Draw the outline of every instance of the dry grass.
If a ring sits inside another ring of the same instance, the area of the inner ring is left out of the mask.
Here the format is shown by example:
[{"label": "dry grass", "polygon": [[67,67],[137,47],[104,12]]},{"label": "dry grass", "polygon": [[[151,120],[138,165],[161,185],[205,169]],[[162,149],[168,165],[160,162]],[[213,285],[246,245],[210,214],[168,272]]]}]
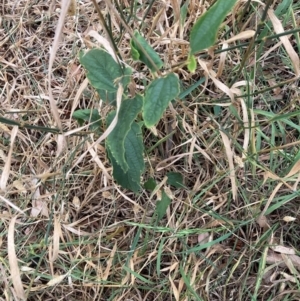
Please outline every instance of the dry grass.
[{"label": "dry grass", "polygon": [[[94,150],[89,148],[98,136],[85,130],[71,132],[79,126],[70,118],[74,109],[97,108],[104,119],[110,109],[85,82],[85,73],[78,63],[79,51],[99,45],[89,34],[90,30],[103,31],[91,0],[80,1],[65,19],[60,43],[54,61],[49,84],[49,60],[60,12],[60,3],[45,1],[5,1],[1,4],[0,31],[0,99],[1,103],[0,144],[1,187],[0,202],[0,274],[0,300],[144,300],[254,300],[299,300],[299,278],[300,262],[298,186],[299,178],[299,81],[297,77],[298,55],[300,47],[298,33],[283,39],[262,39],[280,32],[280,25],[286,30],[298,29],[300,8],[297,1],[273,1],[279,24],[274,30],[268,16],[257,32],[255,51],[239,40],[229,44],[230,50],[220,53],[221,46],[213,52],[200,54],[200,66],[194,75],[181,66],[188,56],[188,33],[194,22],[209,6],[211,1],[190,1],[184,23],[178,27],[178,1],[154,1],[152,6],[141,1],[120,1],[119,6],[108,7],[102,0],[100,6],[123,58],[134,70],[133,91],[142,90],[151,78],[144,66],[131,60],[129,43],[130,34],[120,21],[120,12],[124,13],[130,30],[140,28],[168,67],[176,71],[182,81],[184,90],[199,81],[195,89],[170,107],[157,127],[158,136],[146,131],[145,139],[147,171],[143,180],[153,177],[161,188],[168,189],[172,202],[164,219],[156,224],[153,214],[161,190],[153,195],[145,190],[139,195],[124,191],[113,182],[104,144],[99,144]],[[229,15],[219,37],[220,43],[245,30],[257,30],[264,8],[254,2],[249,6],[240,0],[236,10]],[[170,171],[182,173],[185,187],[180,189],[167,185],[165,175]],[[57,107],[50,107],[52,93]],[[76,165],[78,158],[88,150],[86,156]],[[59,123],[66,136],[59,135]],[[55,119],[56,108],[60,120]]]}]

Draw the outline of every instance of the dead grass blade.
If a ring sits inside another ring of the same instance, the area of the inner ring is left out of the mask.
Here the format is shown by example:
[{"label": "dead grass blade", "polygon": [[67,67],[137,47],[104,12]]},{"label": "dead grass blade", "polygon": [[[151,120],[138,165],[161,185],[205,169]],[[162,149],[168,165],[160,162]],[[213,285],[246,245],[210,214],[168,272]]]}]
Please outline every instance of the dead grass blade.
[{"label": "dead grass blade", "polygon": [[285,180],[285,178],[282,178],[276,175],[269,170],[267,170],[264,174],[264,179],[263,183],[265,183],[266,182],[268,178],[272,178],[270,179],[281,181],[281,183],[285,185],[286,187],[292,191],[294,191],[293,187],[288,184]]},{"label": "dead grass blade", "polygon": [[221,42],[221,44],[226,43],[231,43],[238,40],[250,39],[251,38],[255,35],[255,31],[253,30],[248,30],[244,31],[227,40],[223,42]]},{"label": "dead grass blade", "polygon": [[[262,62],[272,53],[278,48],[282,45],[282,41],[280,41],[277,43],[267,51],[261,56],[260,57],[257,61],[253,60],[249,65],[250,66],[254,66],[252,65],[259,63],[257,62]],[[290,36],[291,35],[287,36],[289,38]]]},{"label": "dead grass blade", "polygon": [[[250,131],[249,122],[248,109],[246,104],[243,98],[238,98],[238,102],[239,101],[242,108],[243,117],[244,129],[244,136],[243,147],[244,153],[243,151],[242,158],[244,159],[246,158],[246,154],[249,146],[250,138]],[[242,81],[235,83],[232,87],[232,88],[235,92],[235,94],[240,95],[241,95],[241,91],[236,87],[247,85],[248,84],[244,81]]]},{"label": "dead grass blade", "polygon": [[290,171],[286,176],[285,178],[286,178],[290,177],[294,175],[300,171],[300,160],[298,161],[297,161],[295,165],[294,165]]},{"label": "dead grass blade", "polygon": [[0,183],[0,189],[3,191],[7,190],[6,189],[6,185],[9,177],[11,164],[12,155],[14,143],[18,130],[18,126],[14,126],[11,133],[10,143],[10,147],[8,155],[6,160],[5,165],[2,172]]},{"label": "dead grass blade", "polygon": [[56,276],[51,279],[47,284],[47,286],[54,286],[58,284],[62,281],[64,280],[64,279],[68,274],[67,272],[67,274]]},{"label": "dead grass blade", "polygon": [[113,49],[111,46],[110,42],[102,36],[97,32],[94,30],[90,30],[88,33],[88,35],[96,39],[99,43],[99,44],[103,46],[106,50],[112,57],[116,62],[118,62],[117,58]]},{"label": "dead grass blade", "polygon": [[117,242],[116,240],[113,248],[111,251],[111,253],[109,259],[108,259],[106,268],[103,276],[102,277],[102,278],[105,282],[108,278],[111,272],[111,268],[113,264],[115,254],[117,250]]},{"label": "dead grass blade", "polygon": [[[51,87],[52,79],[52,69],[55,58],[56,53],[58,48],[61,36],[65,18],[68,12],[68,9],[70,4],[70,0],[62,0],[61,5],[61,12],[60,14],[58,23],[56,27],[54,40],[52,46],[50,50],[50,54],[48,70],[48,88],[50,107],[55,121],[59,129],[62,131],[62,126],[57,106],[52,93],[52,85]],[[65,140],[64,136],[60,135],[58,135],[57,148],[57,156],[61,153],[65,145]]]},{"label": "dead grass blade", "polygon": [[165,6],[163,6],[153,19],[151,23],[151,27],[148,32],[146,37],[147,37],[148,40],[149,38],[152,34],[155,28],[157,27],[162,15],[165,11],[166,10]]},{"label": "dead grass blade", "polygon": [[[218,71],[216,77],[218,78],[222,75],[225,65],[226,58],[227,54],[227,51],[225,51],[220,54],[220,58],[218,66]],[[222,50],[226,49],[228,48],[228,44],[226,43],[225,42],[222,46]]]},{"label": "dead grass blade", "polygon": [[109,174],[107,170],[103,164],[101,160],[95,151],[88,142],[86,142],[87,144],[88,149],[93,159],[97,164],[98,166],[106,177],[107,179],[111,180],[112,178]]},{"label": "dead grass blade", "polygon": [[195,146],[197,139],[195,136],[192,139],[191,137],[190,153],[189,157],[188,158],[188,163],[190,170],[192,170],[192,166],[193,154]]},{"label": "dead grass blade", "polygon": [[291,282],[296,283],[298,282],[297,278],[299,278],[299,276],[297,277],[292,276],[284,272],[280,272],[280,273],[286,280]]},{"label": "dead grass blade", "polygon": [[62,127],[58,111],[52,92],[51,83],[52,69],[55,57],[59,44],[61,36],[65,18],[68,12],[68,9],[70,4],[70,0],[62,0],[61,3],[61,12],[60,14],[58,23],[56,27],[55,35],[51,50],[50,49],[50,54],[48,72],[48,77],[49,93],[50,99],[49,99],[52,112],[53,115],[56,123],[60,130],[62,130]]},{"label": "dead grass blade", "polygon": [[172,290],[174,296],[176,301],[179,301],[180,300],[180,296],[179,292],[172,279],[171,274],[169,274],[169,280],[171,284]]},{"label": "dead grass blade", "polygon": [[14,238],[15,223],[18,216],[14,216],[11,220],[9,226],[7,238],[8,255],[10,270],[13,286],[15,290],[17,297],[23,300],[25,299],[25,293],[21,279],[20,272],[18,265],[18,260],[16,254]]},{"label": "dead grass blade", "polygon": [[[85,78],[83,82],[80,85],[77,91],[74,99],[72,103],[71,111],[70,116],[70,125],[71,127],[72,116],[74,112],[78,106],[80,99],[81,95],[88,85],[89,81],[88,82],[88,78]],[[66,134],[65,135],[66,137]]]},{"label": "dead grass blade", "polygon": [[214,82],[215,86],[223,92],[230,97],[231,101],[234,102],[234,95],[232,90],[227,86],[219,80],[216,77],[216,75],[214,71],[202,60],[198,59],[199,64],[203,69],[208,77]]},{"label": "dead grass blade", "polygon": [[299,183],[300,181],[300,173],[299,173],[297,178],[293,186],[293,191],[296,191]]},{"label": "dead grass blade", "polygon": [[274,245],[269,247],[275,252],[283,254],[291,255],[295,255],[295,250],[293,248],[287,247],[280,245]]},{"label": "dead grass blade", "polygon": [[226,155],[228,159],[229,169],[230,169],[229,174],[231,182],[232,188],[233,201],[234,200],[236,200],[237,194],[237,188],[235,176],[234,163],[234,155],[230,145],[230,141],[227,135],[221,131],[220,132],[221,136],[225,147]]},{"label": "dead grass blade", "polygon": [[38,177],[32,179],[31,184],[32,182],[32,186],[36,188],[35,191],[32,196],[32,201],[31,216],[34,217],[38,216],[40,214],[48,218],[49,217],[49,213],[47,205],[47,202],[43,201],[43,200],[40,193],[40,188],[38,185]]},{"label": "dead grass blade", "polygon": [[294,254],[290,255],[291,254],[285,254],[281,253],[281,255],[286,265],[292,274],[296,273],[295,272],[295,266],[299,271],[300,267],[300,257]]},{"label": "dead grass blade", "polygon": [[279,183],[275,188],[272,193],[267,202],[263,210],[260,215],[257,219],[258,224],[263,228],[268,228],[269,226],[270,225],[266,224],[266,218],[264,216],[272,201],[279,190],[283,184],[284,183]]},{"label": "dead grass blade", "polygon": [[59,247],[61,232],[61,224],[59,219],[56,215],[54,218],[54,224],[53,241],[53,250],[51,256],[51,262],[53,262],[58,258],[59,252]]},{"label": "dead grass blade", "polygon": [[[284,46],[292,62],[296,76],[296,77],[300,76],[300,62],[298,54],[296,52],[292,46],[287,36],[281,36],[280,39]],[[276,16],[273,9],[269,9],[268,11],[268,15],[273,25],[274,29],[277,34],[283,33],[284,29],[280,21]]]},{"label": "dead grass blade", "polygon": [[74,227],[69,225],[63,224],[63,226],[62,224],[63,228],[76,235],[81,236],[90,236],[94,234],[90,233],[89,233],[85,231],[78,229],[80,230],[75,229]]},{"label": "dead grass blade", "polygon": [[170,0],[171,4],[174,14],[175,22],[177,22],[180,18],[180,8],[179,1],[177,0]]}]

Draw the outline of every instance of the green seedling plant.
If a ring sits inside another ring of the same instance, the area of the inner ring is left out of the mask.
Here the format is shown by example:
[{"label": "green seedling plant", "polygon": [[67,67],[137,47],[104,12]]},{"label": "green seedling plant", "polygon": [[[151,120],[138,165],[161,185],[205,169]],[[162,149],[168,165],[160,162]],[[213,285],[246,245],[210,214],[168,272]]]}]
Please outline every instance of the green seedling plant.
[{"label": "green seedling plant", "polygon": [[[152,75],[152,79],[146,88],[143,94],[137,94],[133,97],[127,94],[128,86],[131,80],[132,70],[118,62],[107,52],[103,49],[93,49],[80,54],[80,62],[87,72],[87,77],[91,85],[99,94],[102,99],[106,99],[111,105],[116,105],[116,97],[119,84],[123,86],[124,92],[119,110],[116,109],[109,113],[105,123],[108,128],[118,111],[117,124],[107,138],[105,142],[108,156],[113,168],[113,176],[116,182],[123,187],[137,193],[141,188],[141,178],[145,169],[144,158],[144,148],[142,132],[142,127],[151,128],[157,125],[171,101],[178,99],[180,95],[180,81],[176,73],[166,71],[162,75],[163,62],[157,53],[138,31],[134,31],[130,45],[132,58],[141,62],[148,67]],[[226,16],[238,0],[218,0],[211,8],[198,19],[191,30],[190,39],[190,52],[186,61],[186,66],[190,72],[195,72],[197,65],[195,54],[214,45],[217,37],[217,32]],[[94,110],[75,111],[73,117],[80,122],[88,121],[95,125],[100,125],[99,117]]]}]

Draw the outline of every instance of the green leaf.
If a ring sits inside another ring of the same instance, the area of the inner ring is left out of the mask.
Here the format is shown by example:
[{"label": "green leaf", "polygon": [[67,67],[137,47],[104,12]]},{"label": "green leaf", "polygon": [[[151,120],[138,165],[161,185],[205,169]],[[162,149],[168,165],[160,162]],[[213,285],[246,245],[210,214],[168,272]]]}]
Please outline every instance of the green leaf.
[{"label": "green leaf", "polygon": [[130,68],[122,68],[111,56],[111,55],[102,49],[93,49],[84,54],[80,56],[80,62],[84,67],[87,71],[87,77],[92,86],[97,89],[104,90],[111,92],[117,91],[118,85],[119,80],[125,89],[130,80],[131,70]]},{"label": "green leaf", "polygon": [[161,201],[158,201],[156,204],[156,209],[155,211],[157,215],[157,220],[158,222],[163,218],[166,213],[166,211],[171,202],[171,200],[163,190]]},{"label": "green leaf", "polygon": [[116,102],[117,92],[108,92],[107,90],[97,89],[97,92],[102,100],[106,103],[110,105],[116,106]]},{"label": "green leaf", "polygon": [[[131,125],[135,119],[138,113],[141,111],[143,102],[143,97],[137,94],[136,97],[132,99],[122,100],[117,123],[113,130],[109,135],[106,140],[108,146],[110,150],[112,155],[116,161],[125,173],[129,167],[125,159],[125,139],[129,131],[130,131]],[[110,124],[115,116],[115,111],[108,115],[107,119],[107,123]]]},{"label": "green leaf", "polygon": [[219,0],[213,4],[211,8],[200,17],[194,25],[191,31],[190,38],[190,42],[191,54],[194,54],[204,49],[211,47],[215,42],[217,36],[217,32],[222,23],[226,16],[230,11],[238,0]]},{"label": "green leaf", "polygon": [[99,114],[98,110],[94,109],[84,109],[82,110],[78,110],[73,113],[72,118],[76,119],[80,126],[82,126],[85,121],[92,123],[89,128],[93,131],[95,130],[99,130],[100,129],[102,125],[101,118]]},{"label": "green leaf", "polygon": [[133,42],[133,41],[132,39],[130,43],[131,49],[131,53],[133,60],[137,61],[138,60],[140,59],[140,55],[139,51],[135,48],[135,46]]},{"label": "green leaf", "polygon": [[157,184],[154,178],[149,178],[144,184],[144,188],[147,190],[152,191],[150,192],[154,191],[155,187],[156,189]]},{"label": "green leaf", "polygon": [[[162,61],[157,53],[139,33],[140,32],[136,31],[134,32],[134,36],[132,39],[130,43],[131,47],[131,53],[134,60],[139,60],[146,64],[149,69],[153,72],[159,69],[163,66],[163,62]],[[148,59],[150,58],[151,60]]]},{"label": "green leaf", "polygon": [[151,83],[147,88],[145,92],[145,96],[143,108],[143,116],[146,127],[150,128],[156,124],[159,121],[168,105],[171,100],[177,97],[180,91],[179,81],[177,76],[173,73],[169,73],[166,77],[155,79]]},{"label": "green leaf", "polygon": [[175,187],[176,188],[182,188],[184,187],[183,182],[183,178],[182,174],[174,172],[168,172],[167,175],[167,183],[170,185]]},{"label": "green leaf", "polygon": [[197,63],[196,59],[194,55],[190,55],[188,59],[188,66],[187,64],[188,70],[192,73],[194,73],[196,69],[197,65]]},{"label": "green leaf", "polygon": [[125,160],[129,166],[128,171],[124,172],[110,152],[109,148],[107,148],[109,158],[112,164],[113,168],[113,176],[117,183],[123,187],[130,190],[134,192],[138,192],[141,188],[140,183],[140,179],[145,167],[144,163],[143,154],[144,148],[142,136],[141,126],[134,122],[131,126],[131,128],[127,135],[125,139]]}]

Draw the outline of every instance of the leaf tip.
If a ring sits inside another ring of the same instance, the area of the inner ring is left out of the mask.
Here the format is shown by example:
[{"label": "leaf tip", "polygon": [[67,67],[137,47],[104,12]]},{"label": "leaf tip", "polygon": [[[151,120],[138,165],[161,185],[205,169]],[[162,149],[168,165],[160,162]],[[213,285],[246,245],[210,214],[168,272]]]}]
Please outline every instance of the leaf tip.
[{"label": "leaf tip", "polygon": [[190,55],[188,58],[187,65],[188,70],[192,73],[194,73],[196,69],[197,65],[197,63],[196,59],[194,55]]}]

